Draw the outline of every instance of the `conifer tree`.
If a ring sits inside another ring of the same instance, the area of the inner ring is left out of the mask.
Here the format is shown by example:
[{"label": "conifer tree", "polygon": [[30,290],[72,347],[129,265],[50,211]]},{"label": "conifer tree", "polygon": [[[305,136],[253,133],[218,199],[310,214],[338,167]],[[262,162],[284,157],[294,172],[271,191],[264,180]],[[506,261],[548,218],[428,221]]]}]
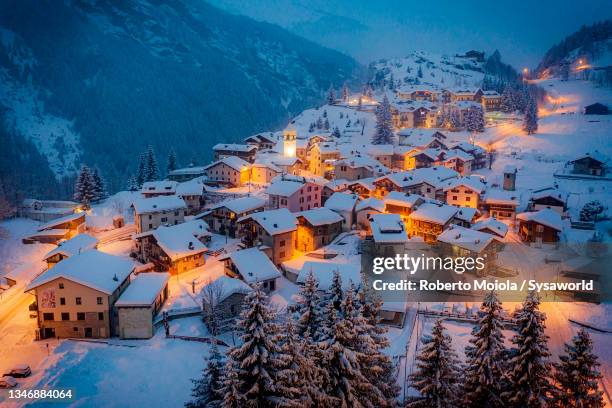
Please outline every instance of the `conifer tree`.
[{"label": "conifer tree", "polygon": [[451,129],[456,130],[460,129],[461,127],[461,118],[459,112],[456,110],[452,110],[450,114],[450,119]]},{"label": "conifer tree", "polygon": [[136,181],[137,183],[138,189],[142,188],[143,183],[148,180],[147,179],[147,159],[146,152],[145,154],[144,152],[140,154],[139,159],[137,171]]},{"label": "conifer tree", "polygon": [[91,171],[87,165],[83,165],[76,180],[73,198],[87,209],[89,208],[91,203],[95,198],[95,194],[94,183]]},{"label": "conifer tree", "polygon": [[342,280],[339,271],[335,270],[333,274],[332,283],[329,289],[327,294],[329,302],[332,304],[335,309],[339,311],[341,307],[343,297]]},{"label": "conifer tree", "polygon": [[466,129],[470,132],[483,132],[485,123],[484,118],[484,113],[481,107],[473,106],[468,109],[467,113],[466,122]]},{"label": "conifer tree", "polygon": [[167,160],[167,173],[169,173],[177,168],[177,161],[176,154],[174,150],[171,150],[169,154]]},{"label": "conifer tree", "polygon": [[327,103],[330,105],[334,105],[335,101],[335,92],[333,87],[334,86],[330,84],[330,88],[328,89],[327,98]]},{"label": "conifer tree", "polygon": [[127,187],[128,191],[138,191],[138,185],[136,177],[132,174],[128,179],[127,183]]},{"label": "conifer tree", "polygon": [[417,72],[417,77],[419,78],[423,78],[423,73],[421,65],[419,64]]},{"label": "conifer tree", "polygon": [[546,407],[549,399],[551,387],[550,382],[550,364],[548,360],[550,355],[547,344],[548,337],[545,333],[545,315],[539,309],[540,300],[536,292],[530,292],[519,310],[514,315],[517,325],[517,333],[512,340],[514,347],[512,351],[513,357],[508,361],[509,390],[502,396],[508,400],[511,407],[538,408]]},{"label": "conifer tree", "polygon": [[297,308],[296,312],[298,313],[297,332],[302,338],[314,337],[320,323],[322,313],[319,294],[318,293],[318,283],[311,270],[300,290],[300,297],[297,303]]},{"label": "conifer tree", "polygon": [[224,406],[232,406],[235,402],[247,407],[292,406],[291,401],[284,397],[291,392],[280,380],[279,373],[286,358],[281,349],[281,335],[280,328],[276,320],[276,313],[271,307],[260,285],[256,285],[253,291],[245,297],[242,311],[236,325],[241,334],[242,344],[231,348],[229,352],[226,368],[229,376],[224,388]]},{"label": "conifer tree", "polygon": [[223,372],[224,364],[222,355],[219,351],[217,343],[213,341],[207,361],[207,365],[202,371],[202,377],[198,379],[192,380],[194,385],[192,389],[192,400],[185,404],[185,408],[212,408],[221,406],[223,396],[221,392],[223,385]]},{"label": "conifer tree", "polygon": [[372,144],[392,144],[393,130],[393,126],[391,108],[389,101],[386,95],[376,109],[376,131],[372,139]]},{"label": "conifer tree", "polygon": [[451,337],[446,334],[441,320],[437,320],[432,330],[431,336],[424,340],[424,344],[417,357],[417,370],[410,378],[412,387],[419,391],[421,398],[408,403],[406,407],[422,407],[426,408],[433,407],[443,407],[452,408],[462,406],[458,400],[458,384],[460,380],[459,363],[457,355],[453,349]]},{"label": "conifer tree", "polygon": [[92,172],[91,176],[92,178],[92,182],[93,194],[94,196],[93,201],[99,201],[107,197],[108,195],[106,191],[104,179],[101,176],[97,167],[95,167]]},{"label": "conifer tree", "polygon": [[326,130],[329,130],[330,126],[330,122],[329,122],[328,118],[326,118],[323,124],[323,128]]},{"label": "conifer tree", "polygon": [[349,100],[350,92],[347,84],[346,81],[343,85],[342,92],[342,98],[343,102],[348,102]]},{"label": "conifer tree", "polygon": [[336,126],[333,131],[331,135],[332,137],[336,138],[340,138],[341,136],[341,134],[339,128]]},{"label": "conifer tree", "polygon": [[596,356],[593,352],[593,343],[587,331],[581,328],[570,343],[566,343],[564,349],[566,353],[559,357],[560,361],[554,364],[556,371],[554,377],[556,384],[553,407],[561,408],[604,408],[603,393],[598,387],[598,383],[602,376],[598,369],[600,365]]},{"label": "conifer tree", "polygon": [[145,175],[145,181],[156,181],[159,177],[159,171],[155,154],[152,146],[150,144],[146,152]]},{"label": "conifer tree", "polygon": [[534,98],[530,96],[528,99],[527,105],[525,111],[523,129],[528,135],[535,134],[538,128],[538,120],[537,103]]},{"label": "conifer tree", "polygon": [[504,89],[501,96],[501,109],[503,112],[510,113],[514,112],[516,109],[514,103],[514,92],[511,86],[507,85]]},{"label": "conifer tree", "polygon": [[470,344],[466,349],[466,362],[465,381],[463,391],[464,401],[467,406],[473,407],[492,408],[504,406],[501,396],[503,389],[505,371],[503,365],[505,358],[505,350],[501,316],[502,310],[501,304],[493,291],[486,295],[480,308],[482,315],[472,333]]}]

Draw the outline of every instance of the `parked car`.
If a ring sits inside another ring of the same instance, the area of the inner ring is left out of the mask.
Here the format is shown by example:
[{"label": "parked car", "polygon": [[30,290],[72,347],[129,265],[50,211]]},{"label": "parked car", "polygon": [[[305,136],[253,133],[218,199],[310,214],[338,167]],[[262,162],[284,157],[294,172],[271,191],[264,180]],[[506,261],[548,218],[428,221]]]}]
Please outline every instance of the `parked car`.
[{"label": "parked car", "polygon": [[17,382],[15,378],[10,376],[4,376],[0,378],[0,389],[13,388],[17,385]]},{"label": "parked car", "polygon": [[31,375],[31,369],[29,365],[23,364],[16,366],[6,373],[4,373],[4,376],[8,376],[18,378],[22,378],[27,377]]}]

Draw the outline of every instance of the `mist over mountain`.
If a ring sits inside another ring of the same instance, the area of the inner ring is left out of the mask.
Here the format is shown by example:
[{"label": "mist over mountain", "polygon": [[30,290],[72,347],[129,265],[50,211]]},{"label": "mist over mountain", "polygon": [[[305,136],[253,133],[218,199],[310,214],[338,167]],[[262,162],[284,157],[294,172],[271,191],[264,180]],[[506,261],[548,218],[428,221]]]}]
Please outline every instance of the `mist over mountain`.
[{"label": "mist over mountain", "polygon": [[[216,142],[237,140],[252,133],[276,127],[306,107],[320,102],[331,82],[338,87],[346,80],[356,80],[363,72],[362,67],[351,58],[303,39],[277,26],[226,13],[200,0],[140,1],[72,1],[4,0],[0,13],[0,105],[3,110],[3,135],[19,140],[19,145],[31,145],[46,162],[38,160],[35,165],[16,153],[6,158],[35,172],[51,171],[58,180],[72,176],[81,163],[99,167],[109,183],[109,190],[124,188],[127,177],[136,170],[137,157],[150,143],[155,149],[162,168],[169,150],[175,150],[181,164],[208,162],[212,156],[211,148]],[[59,195],[61,189],[46,179],[43,188],[49,196]],[[0,175],[1,184],[14,184],[4,170]],[[32,185],[23,194],[41,191],[41,186]]]}]

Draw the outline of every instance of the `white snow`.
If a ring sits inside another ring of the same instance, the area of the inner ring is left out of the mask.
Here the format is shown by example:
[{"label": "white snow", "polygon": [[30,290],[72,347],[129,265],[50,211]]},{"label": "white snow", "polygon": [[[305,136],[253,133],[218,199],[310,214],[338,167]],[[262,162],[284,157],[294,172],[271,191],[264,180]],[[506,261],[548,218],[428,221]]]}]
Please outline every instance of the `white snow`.
[{"label": "white snow", "polygon": [[251,214],[238,220],[240,222],[249,219],[251,219],[256,222],[270,235],[275,235],[295,230],[297,229],[297,220],[294,214],[285,208],[270,210]]},{"label": "white snow", "polygon": [[64,256],[69,257],[87,250],[95,248],[98,244],[98,239],[86,233],[81,233],[70,239],[60,243],[56,248],[46,254],[43,258],[45,260],[57,254],[61,254]]},{"label": "white snow", "polygon": [[319,226],[331,224],[343,221],[343,219],[340,215],[333,211],[328,208],[322,207],[300,212],[296,214],[299,217],[304,217],[308,223],[314,226]]},{"label": "white snow", "polygon": [[157,297],[165,287],[170,278],[170,274],[159,272],[151,272],[138,274],[135,279],[132,280],[126,290],[121,295],[115,304],[117,306],[140,306],[147,307],[152,305]]},{"label": "white snow", "polygon": [[273,264],[268,256],[257,248],[249,248],[233,252],[228,255],[232,262],[236,267],[244,281],[250,284],[258,282],[262,282],[267,280],[279,278],[281,275],[275,265]]},{"label": "white snow", "polygon": [[174,194],[169,196],[160,196],[149,198],[143,198],[134,200],[133,204],[135,209],[138,214],[143,214],[182,209],[186,209],[187,207],[184,200]]}]

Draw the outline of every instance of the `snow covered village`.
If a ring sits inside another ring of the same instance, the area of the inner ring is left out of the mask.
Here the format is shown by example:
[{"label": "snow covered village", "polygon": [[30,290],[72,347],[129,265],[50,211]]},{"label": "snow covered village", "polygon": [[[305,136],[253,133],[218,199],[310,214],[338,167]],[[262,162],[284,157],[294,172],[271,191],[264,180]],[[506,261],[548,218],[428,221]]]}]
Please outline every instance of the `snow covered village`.
[{"label": "snow covered village", "polygon": [[[5,143],[19,155],[5,155],[0,180],[0,406],[45,406],[52,403],[92,407],[585,407],[603,407],[612,404],[612,310],[609,281],[612,234],[612,65],[612,23],[608,20],[580,29],[549,50],[537,67],[514,67],[503,61],[500,53],[466,49],[451,53],[419,51],[371,62],[363,77],[324,77],[313,102],[276,126],[209,142],[204,134],[179,142],[170,137],[162,143],[140,139],[120,175],[105,170],[104,161],[117,163],[122,137],[104,151],[102,161],[88,160],[73,136],[79,120],[67,121],[45,111],[44,97],[16,81],[28,71],[1,71],[0,102],[17,116],[7,116],[46,158],[62,193],[46,195],[33,188],[18,189],[17,174],[4,169],[31,153],[9,132]],[[386,292],[373,283],[372,259],[404,256],[484,259],[481,269],[452,274],[457,284],[483,279],[496,285],[471,289],[468,295],[454,289],[438,288],[430,300],[406,291]],[[25,37],[2,27],[2,50],[14,62],[28,54]],[[518,289],[508,298],[499,282],[551,282],[547,290]],[[148,39],[162,57],[170,39]],[[33,169],[26,183],[51,185]],[[195,144],[207,143],[208,158],[195,154]],[[94,24],[113,24],[96,8]],[[124,35],[120,28],[106,27],[105,35]],[[35,111],[42,115],[29,121],[22,118]],[[141,6],[153,16],[157,6]]]}]

